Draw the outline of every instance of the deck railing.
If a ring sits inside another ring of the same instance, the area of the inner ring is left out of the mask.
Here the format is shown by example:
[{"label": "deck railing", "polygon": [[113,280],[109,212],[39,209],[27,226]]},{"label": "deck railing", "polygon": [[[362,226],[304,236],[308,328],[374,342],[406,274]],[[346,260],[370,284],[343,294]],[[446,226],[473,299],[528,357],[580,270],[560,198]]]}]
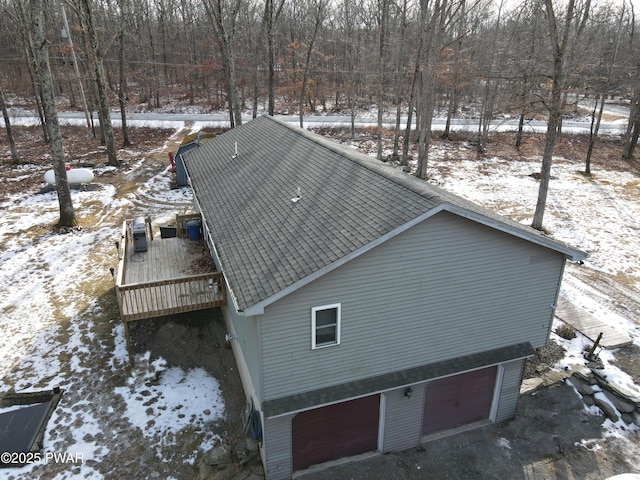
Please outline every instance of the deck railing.
[{"label": "deck railing", "polygon": [[116,287],[120,307],[121,319],[125,322],[142,319],[174,314],[224,305],[226,299],[224,279],[221,272],[190,276],[158,281],[121,285]]}]

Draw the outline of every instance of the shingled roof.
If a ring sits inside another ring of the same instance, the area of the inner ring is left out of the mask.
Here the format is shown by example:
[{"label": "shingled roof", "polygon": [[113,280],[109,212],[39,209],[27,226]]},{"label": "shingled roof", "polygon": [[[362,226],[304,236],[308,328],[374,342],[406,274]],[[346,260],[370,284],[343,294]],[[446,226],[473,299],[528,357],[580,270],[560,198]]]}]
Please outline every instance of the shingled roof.
[{"label": "shingled roof", "polygon": [[[446,210],[560,252],[570,259],[579,260],[586,256],[583,252],[564,245],[533,229],[509,220],[419,179],[398,171],[368,156],[330,141],[320,136],[268,116],[261,116],[185,153],[184,160],[197,203],[201,210],[238,311],[247,314],[258,314],[270,303],[438,212]],[[293,202],[299,190],[300,200]]]}]

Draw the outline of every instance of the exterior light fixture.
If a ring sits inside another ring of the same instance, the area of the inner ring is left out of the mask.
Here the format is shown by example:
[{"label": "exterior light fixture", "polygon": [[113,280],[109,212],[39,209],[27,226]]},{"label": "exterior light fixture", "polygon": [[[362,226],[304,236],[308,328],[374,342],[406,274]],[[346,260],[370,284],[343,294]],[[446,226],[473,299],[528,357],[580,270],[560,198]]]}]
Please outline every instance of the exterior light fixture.
[{"label": "exterior light fixture", "polygon": [[413,392],[411,387],[407,387],[404,393],[404,394],[407,398],[411,398]]}]

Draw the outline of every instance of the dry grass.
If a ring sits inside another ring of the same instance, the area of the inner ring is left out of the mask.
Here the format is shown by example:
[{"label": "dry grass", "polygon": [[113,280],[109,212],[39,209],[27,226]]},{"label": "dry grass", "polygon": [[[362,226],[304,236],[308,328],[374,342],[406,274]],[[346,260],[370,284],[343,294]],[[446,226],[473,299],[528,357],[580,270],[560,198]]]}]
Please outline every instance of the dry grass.
[{"label": "dry grass", "polygon": [[[0,175],[2,179],[1,183],[3,192],[9,194],[36,187],[43,183],[42,175],[46,170],[51,168],[51,160],[48,144],[44,142],[41,127],[14,127],[12,129],[20,158],[20,163],[12,166],[10,152],[8,146],[0,151]],[[107,162],[106,148],[100,144],[100,137],[95,137],[85,127],[71,126],[62,126],[63,141],[67,162],[72,165],[104,166]],[[119,148],[118,155],[119,160],[125,165],[140,152],[147,152],[163,144],[175,131],[168,129],[130,128],[129,135],[132,145],[122,149],[122,138],[120,129],[114,129],[114,133],[116,144]],[[41,174],[33,175],[34,170]],[[5,139],[3,135],[3,145],[5,145]],[[166,158],[166,153],[161,154]]]}]

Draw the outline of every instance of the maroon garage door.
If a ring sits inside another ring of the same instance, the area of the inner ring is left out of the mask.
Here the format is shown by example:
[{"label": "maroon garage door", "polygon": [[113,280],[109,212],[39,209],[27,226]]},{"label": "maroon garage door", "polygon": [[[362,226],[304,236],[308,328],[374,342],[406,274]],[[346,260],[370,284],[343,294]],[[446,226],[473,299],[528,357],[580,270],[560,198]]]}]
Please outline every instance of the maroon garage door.
[{"label": "maroon garage door", "polygon": [[497,367],[492,367],[434,381],[427,385],[422,430],[423,435],[434,433],[489,418],[493,396],[496,377]]},{"label": "maroon garage door", "polygon": [[377,444],[379,417],[379,395],[368,397],[319,408],[297,414],[292,420],[293,465],[293,471],[301,470],[313,465],[345,457],[377,450]]}]

